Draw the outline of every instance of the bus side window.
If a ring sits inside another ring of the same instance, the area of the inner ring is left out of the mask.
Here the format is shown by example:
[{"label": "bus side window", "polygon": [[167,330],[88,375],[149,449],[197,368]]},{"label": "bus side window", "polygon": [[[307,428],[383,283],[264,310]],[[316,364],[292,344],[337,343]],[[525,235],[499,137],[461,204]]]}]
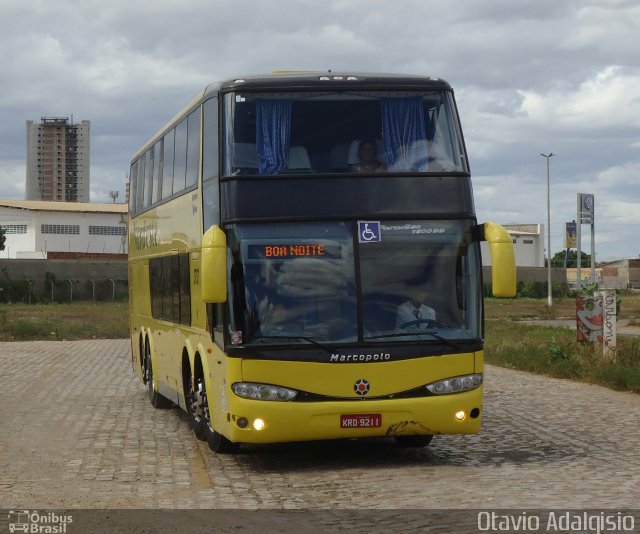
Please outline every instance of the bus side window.
[{"label": "bus side window", "polygon": [[162,199],[165,199],[173,195],[174,158],[175,129],[173,129],[167,133],[163,139],[163,156],[162,185],[161,189],[162,195]]},{"label": "bus side window", "polygon": [[219,183],[218,162],[218,136],[217,99],[213,98],[206,101],[204,105],[203,144],[203,183],[202,190],[204,231],[206,232],[212,225],[220,223]]},{"label": "bus side window", "polygon": [[179,123],[175,129],[174,175],[173,184],[173,195],[185,189],[186,185],[187,148],[187,117]]},{"label": "bus side window", "polygon": [[213,341],[222,348],[223,346],[223,333],[222,322],[223,304],[217,304],[207,303],[207,314],[208,328]]},{"label": "bus side window", "polygon": [[198,180],[198,170],[200,158],[200,124],[201,120],[199,107],[188,116],[187,139],[186,164],[186,180],[185,184],[186,188],[196,185]]},{"label": "bus side window", "polygon": [[137,180],[138,168],[138,162],[137,160],[131,165],[130,178],[130,184],[129,207],[129,213],[132,215],[136,213],[136,197],[138,184]]},{"label": "bus side window", "polygon": [[142,212],[143,207],[143,202],[145,182],[145,155],[142,155],[138,160],[137,184],[136,193],[136,213]]},{"label": "bus side window", "polygon": [[213,98],[206,101],[203,106],[203,116],[204,120],[203,129],[203,152],[202,156],[203,162],[203,179],[206,180],[218,176],[218,117],[217,108],[218,102],[217,98]]}]

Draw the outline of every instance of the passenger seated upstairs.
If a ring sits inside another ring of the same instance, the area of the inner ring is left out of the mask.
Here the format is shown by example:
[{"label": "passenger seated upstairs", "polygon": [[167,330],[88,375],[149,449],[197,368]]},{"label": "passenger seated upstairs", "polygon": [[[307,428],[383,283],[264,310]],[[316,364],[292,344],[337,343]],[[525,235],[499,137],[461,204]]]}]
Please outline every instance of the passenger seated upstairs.
[{"label": "passenger seated upstairs", "polygon": [[351,172],[362,173],[381,173],[387,170],[387,165],[378,161],[378,154],[376,142],[372,140],[362,140],[358,146],[358,157],[357,162],[351,164]]}]

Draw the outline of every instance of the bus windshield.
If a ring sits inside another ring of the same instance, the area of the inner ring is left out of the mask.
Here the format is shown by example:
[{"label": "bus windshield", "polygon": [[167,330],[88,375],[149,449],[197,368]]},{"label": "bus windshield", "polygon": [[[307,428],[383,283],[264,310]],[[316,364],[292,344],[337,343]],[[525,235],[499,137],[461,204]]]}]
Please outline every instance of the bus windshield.
[{"label": "bus windshield", "polygon": [[227,176],[256,175],[351,173],[368,174],[393,173],[426,173],[467,172],[468,169],[452,96],[450,92],[351,92],[230,93],[225,95],[224,114],[223,174]]},{"label": "bus windshield", "polygon": [[481,299],[477,282],[480,266],[477,242],[471,240],[471,221],[412,221],[370,222],[376,238],[368,241],[366,231],[373,231],[362,223],[341,222],[323,223],[236,224],[229,228],[230,261],[229,340],[232,345],[295,345],[313,342],[335,344],[434,341],[476,340],[480,338]]}]

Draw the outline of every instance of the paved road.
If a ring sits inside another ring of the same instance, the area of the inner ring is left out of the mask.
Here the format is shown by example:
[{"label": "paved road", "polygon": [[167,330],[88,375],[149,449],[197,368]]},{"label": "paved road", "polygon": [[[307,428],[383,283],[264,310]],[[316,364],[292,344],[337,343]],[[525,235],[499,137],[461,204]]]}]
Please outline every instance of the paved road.
[{"label": "paved road", "polygon": [[602,388],[492,367],[487,367],[484,430],[477,436],[438,436],[427,450],[408,450],[396,447],[391,439],[246,447],[236,456],[215,455],[191,434],[185,417],[178,409],[156,410],[149,405],[145,387],[135,379],[129,364],[129,345],[124,339],[71,342],[0,343],[0,508],[196,508],[285,509],[560,508],[612,508],[637,507],[640,502],[640,395],[615,392]]}]

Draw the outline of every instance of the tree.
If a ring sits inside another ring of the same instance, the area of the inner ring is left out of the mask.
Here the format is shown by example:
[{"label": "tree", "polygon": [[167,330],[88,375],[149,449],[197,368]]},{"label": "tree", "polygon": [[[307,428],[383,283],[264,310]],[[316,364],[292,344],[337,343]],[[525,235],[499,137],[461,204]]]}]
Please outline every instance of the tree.
[{"label": "tree", "polygon": [[[566,250],[561,250],[552,257],[551,262],[552,267],[565,267],[565,257],[567,261],[566,268],[577,268],[577,250],[570,250],[568,256]],[[591,255],[581,252],[581,267],[583,268],[591,266]]]},{"label": "tree", "polygon": [[6,233],[5,229],[1,226],[0,227],[0,251],[1,251],[5,249],[5,244],[6,238],[5,233]]}]

